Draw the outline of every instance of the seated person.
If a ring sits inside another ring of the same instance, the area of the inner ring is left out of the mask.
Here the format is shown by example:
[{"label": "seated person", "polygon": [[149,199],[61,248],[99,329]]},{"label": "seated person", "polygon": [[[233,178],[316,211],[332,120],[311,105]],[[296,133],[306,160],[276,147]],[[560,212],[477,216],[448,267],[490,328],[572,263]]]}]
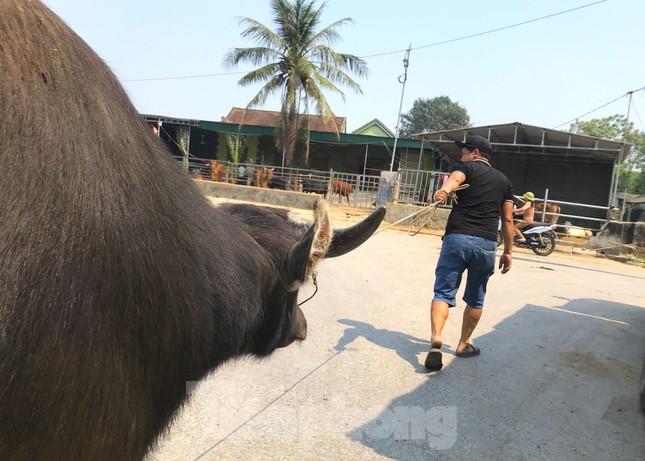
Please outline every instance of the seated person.
[{"label": "seated person", "polygon": [[523,243],[527,242],[521,231],[523,229],[534,222],[535,208],[535,203],[534,205],[535,197],[532,192],[526,192],[523,196],[523,201],[525,202],[523,206],[514,210],[513,213],[516,215],[522,215],[522,221],[515,224],[515,229],[516,237],[519,242]]}]

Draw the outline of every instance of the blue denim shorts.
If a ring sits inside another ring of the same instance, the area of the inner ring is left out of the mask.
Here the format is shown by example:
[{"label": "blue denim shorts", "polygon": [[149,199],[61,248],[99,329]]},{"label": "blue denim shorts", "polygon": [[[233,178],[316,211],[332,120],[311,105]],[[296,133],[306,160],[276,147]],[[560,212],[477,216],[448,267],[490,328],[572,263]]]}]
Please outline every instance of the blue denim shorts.
[{"label": "blue denim shorts", "polygon": [[463,300],[472,308],[483,308],[488,280],[495,270],[496,250],[496,242],[479,237],[461,234],[449,234],[444,237],[440,255],[435,272],[434,299],[446,302],[451,307],[456,306],[456,294],[459,288],[463,272],[468,270],[466,287]]}]

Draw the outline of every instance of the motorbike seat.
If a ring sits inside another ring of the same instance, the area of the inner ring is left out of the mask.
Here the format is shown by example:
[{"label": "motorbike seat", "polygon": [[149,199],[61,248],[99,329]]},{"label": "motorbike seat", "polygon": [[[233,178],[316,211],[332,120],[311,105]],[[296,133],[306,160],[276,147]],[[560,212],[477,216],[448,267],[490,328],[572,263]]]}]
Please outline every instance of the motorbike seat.
[{"label": "motorbike seat", "polygon": [[537,227],[550,226],[552,225],[548,223],[537,222],[535,222],[533,223],[528,225],[521,230],[524,231],[532,229]]}]

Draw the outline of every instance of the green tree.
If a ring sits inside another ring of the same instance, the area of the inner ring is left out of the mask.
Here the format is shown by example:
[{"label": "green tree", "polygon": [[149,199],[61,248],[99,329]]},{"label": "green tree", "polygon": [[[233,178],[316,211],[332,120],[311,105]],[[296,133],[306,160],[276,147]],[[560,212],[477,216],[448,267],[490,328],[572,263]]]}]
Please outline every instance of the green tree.
[{"label": "green tree", "polygon": [[616,114],[608,117],[592,119],[587,121],[577,121],[570,126],[571,132],[618,141],[624,141],[628,145],[624,155],[620,170],[618,188],[621,192],[625,190],[631,193],[645,194],[645,133],[634,128],[634,124],[627,121],[625,116]]},{"label": "green tree", "polygon": [[246,143],[243,137],[238,134],[226,134],[226,141],[229,153],[231,157],[233,163],[237,165],[240,161],[241,155],[246,149]]},{"label": "green tree", "polygon": [[235,48],[225,56],[225,64],[234,66],[244,62],[259,67],[243,76],[237,83],[242,86],[264,84],[247,106],[252,107],[264,104],[269,96],[275,94],[280,95],[281,101],[280,142],[286,165],[292,165],[299,130],[305,117],[300,117],[301,112],[308,114],[312,105],[316,114],[327,120],[335,116],[325,96],[324,91],[339,94],[344,100],[344,93],[338,86],[343,86],[361,94],[360,86],[349,74],[354,74],[361,77],[368,73],[365,61],[354,55],[337,52],[331,47],[340,37],[339,28],[352,22],[351,18],[343,18],[321,29],[320,25],[324,2],[319,7],[314,0],[271,0],[275,31],[250,17],[243,18],[240,23],[246,27],[240,36],[253,40],[257,46],[248,48]]},{"label": "green tree", "polygon": [[427,131],[438,131],[461,128],[469,126],[470,122],[470,118],[467,111],[464,107],[453,101],[447,96],[439,96],[432,98],[419,98],[415,100],[410,111],[401,116],[401,135],[406,136]]}]

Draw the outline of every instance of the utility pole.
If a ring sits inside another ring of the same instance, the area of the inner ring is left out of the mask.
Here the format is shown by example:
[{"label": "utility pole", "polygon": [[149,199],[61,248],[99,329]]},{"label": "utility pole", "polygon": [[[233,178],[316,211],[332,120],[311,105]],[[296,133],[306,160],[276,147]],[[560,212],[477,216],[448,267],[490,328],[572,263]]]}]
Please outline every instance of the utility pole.
[{"label": "utility pole", "polygon": [[403,62],[404,70],[404,74],[398,77],[398,81],[402,84],[402,89],[399,108],[397,120],[395,137],[390,166],[390,171],[393,171],[393,166],[394,166],[396,150],[399,136],[400,128],[401,113],[405,90],[408,74],[409,59],[411,50],[411,42],[406,52]]},{"label": "utility pole", "polygon": [[626,138],[629,121],[632,99],[634,91],[630,91],[626,94],[628,95],[628,105],[625,123],[625,127],[623,133],[622,147],[619,155],[619,159],[616,172],[616,176],[614,185],[614,189],[612,193],[613,197],[613,203],[615,207],[617,204],[617,195],[618,185],[620,174],[620,168],[622,164],[624,156],[626,145]]}]

